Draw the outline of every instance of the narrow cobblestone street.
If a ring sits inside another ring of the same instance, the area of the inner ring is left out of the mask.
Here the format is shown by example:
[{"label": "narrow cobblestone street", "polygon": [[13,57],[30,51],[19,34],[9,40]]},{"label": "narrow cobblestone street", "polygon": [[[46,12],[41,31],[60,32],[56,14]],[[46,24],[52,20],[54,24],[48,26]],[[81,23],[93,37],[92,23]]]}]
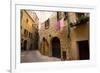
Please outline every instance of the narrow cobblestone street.
[{"label": "narrow cobblestone street", "polygon": [[27,62],[42,62],[55,61],[60,61],[60,59],[54,57],[50,57],[42,55],[38,50],[34,50],[36,51],[22,51],[21,56],[21,62],[25,63],[24,62],[26,63]]},{"label": "narrow cobblestone street", "polygon": [[21,48],[21,63],[36,62],[43,62],[54,61],[77,60],[88,60],[90,59],[89,38],[89,22],[90,14],[85,12],[79,13],[81,12],[77,12],[55,11],[41,11],[27,10],[23,10],[22,8],[21,13]]}]

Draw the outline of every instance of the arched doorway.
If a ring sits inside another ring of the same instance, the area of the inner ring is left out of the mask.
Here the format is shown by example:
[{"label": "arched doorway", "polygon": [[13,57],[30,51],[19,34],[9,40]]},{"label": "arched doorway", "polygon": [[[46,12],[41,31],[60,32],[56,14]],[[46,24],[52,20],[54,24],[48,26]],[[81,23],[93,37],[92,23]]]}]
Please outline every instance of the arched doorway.
[{"label": "arched doorway", "polygon": [[53,37],[51,41],[52,49],[52,56],[55,57],[60,58],[61,56],[61,52],[60,45],[60,41],[58,37],[54,37],[54,39]]},{"label": "arched doorway", "polygon": [[44,37],[43,37],[41,46],[42,50],[42,53],[45,55],[49,54],[48,53],[49,45],[47,39]]},{"label": "arched doorway", "polygon": [[25,40],[23,46],[24,50],[27,50],[27,40]]}]

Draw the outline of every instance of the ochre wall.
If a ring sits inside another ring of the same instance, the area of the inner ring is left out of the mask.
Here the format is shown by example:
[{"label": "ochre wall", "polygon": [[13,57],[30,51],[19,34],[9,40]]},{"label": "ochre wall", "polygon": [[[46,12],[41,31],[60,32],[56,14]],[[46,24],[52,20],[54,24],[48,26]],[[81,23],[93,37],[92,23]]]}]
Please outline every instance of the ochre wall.
[{"label": "ochre wall", "polygon": [[[34,45],[33,42],[35,38],[34,39],[34,35],[37,30],[38,20],[36,20],[30,17],[30,13],[28,13],[32,11],[30,11],[22,10],[23,15],[21,21],[21,28],[22,26],[21,33],[21,38],[23,39],[22,43],[22,47],[23,45],[24,40],[27,40],[27,50],[29,50],[31,43],[32,45],[32,50]],[[28,33],[27,37],[24,36],[24,32],[25,28],[28,32],[29,33],[29,32],[32,33],[32,38],[29,38],[29,34]],[[28,22],[26,22],[26,19],[28,19]],[[37,15],[33,16],[36,17],[36,16]]]}]

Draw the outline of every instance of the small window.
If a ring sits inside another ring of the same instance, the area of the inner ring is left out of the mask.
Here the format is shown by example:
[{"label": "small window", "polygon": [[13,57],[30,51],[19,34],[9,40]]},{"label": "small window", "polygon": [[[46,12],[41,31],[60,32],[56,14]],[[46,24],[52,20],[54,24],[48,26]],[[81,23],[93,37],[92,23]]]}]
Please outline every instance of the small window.
[{"label": "small window", "polygon": [[28,17],[26,20],[26,23],[28,23],[29,19],[28,21]]},{"label": "small window", "polygon": [[46,22],[45,20],[45,29],[48,29],[49,27],[49,18]]},{"label": "small window", "polygon": [[31,38],[31,33],[29,31],[29,38]]},{"label": "small window", "polygon": [[28,32],[25,28],[24,30],[24,36],[27,37],[28,33]]},{"label": "small window", "polygon": [[62,12],[57,12],[57,21],[61,20],[63,17],[63,16]]},{"label": "small window", "polygon": [[30,33],[30,37],[32,40],[32,33]]},{"label": "small window", "polygon": [[68,13],[66,12],[64,12],[64,19],[65,21],[68,17]]},{"label": "small window", "polygon": [[26,34],[26,29],[24,29],[24,34]]},{"label": "small window", "polygon": [[32,33],[29,32],[29,38],[32,39]]},{"label": "small window", "polygon": [[57,12],[57,20],[59,20],[59,12]]}]

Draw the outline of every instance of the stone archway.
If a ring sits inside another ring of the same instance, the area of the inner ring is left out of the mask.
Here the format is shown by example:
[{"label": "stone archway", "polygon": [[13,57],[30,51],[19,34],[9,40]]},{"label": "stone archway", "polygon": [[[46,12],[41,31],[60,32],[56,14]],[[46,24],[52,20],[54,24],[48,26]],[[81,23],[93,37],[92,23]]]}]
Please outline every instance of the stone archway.
[{"label": "stone archway", "polygon": [[49,44],[48,43],[47,39],[44,37],[43,37],[41,45],[42,51],[42,52],[44,55],[48,55]]},{"label": "stone archway", "polygon": [[52,56],[54,57],[61,58],[61,48],[60,41],[58,37],[54,37],[54,39],[53,37],[51,41],[52,51]]}]

